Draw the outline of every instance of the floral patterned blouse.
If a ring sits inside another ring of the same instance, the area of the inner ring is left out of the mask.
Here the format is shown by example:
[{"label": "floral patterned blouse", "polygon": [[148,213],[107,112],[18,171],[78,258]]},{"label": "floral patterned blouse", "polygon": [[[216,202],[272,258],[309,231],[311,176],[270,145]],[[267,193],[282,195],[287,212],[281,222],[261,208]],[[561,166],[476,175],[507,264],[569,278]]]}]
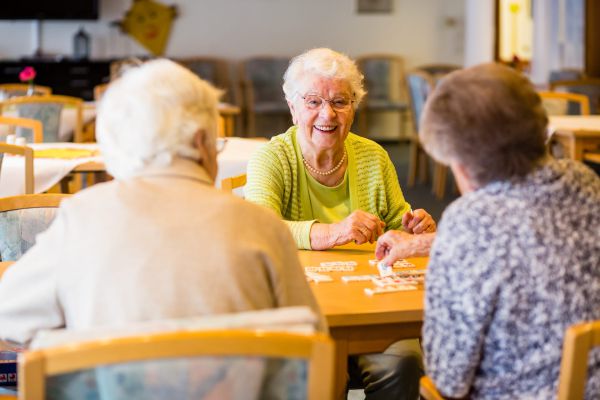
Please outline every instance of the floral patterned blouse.
[{"label": "floral patterned blouse", "polygon": [[[474,399],[550,399],[556,397],[563,338],[566,328],[577,322],[600,319],[600,179],[583,164],[569,160],[550,160],[523,179],[491,183],[458,199],[444,213],[432,248],[426,286],[425,320],[423,334],[427,374],[432,378],[440,391],[450,397],[469,396]],[[600,352],[593,350],[589,365],[586,399],[600,399]]]}]

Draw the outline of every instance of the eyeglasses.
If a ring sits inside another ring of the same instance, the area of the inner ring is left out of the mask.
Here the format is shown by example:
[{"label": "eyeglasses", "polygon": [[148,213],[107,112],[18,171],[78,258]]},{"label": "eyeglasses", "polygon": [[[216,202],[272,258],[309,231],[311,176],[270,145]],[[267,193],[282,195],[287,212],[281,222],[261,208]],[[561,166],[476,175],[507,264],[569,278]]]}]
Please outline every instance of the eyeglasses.
[{"label": "eyeglasses", "polygon": [[348,111],[354,101],[349,98],[345,96],[337,96],[332,99],[326,99],[318,95],[314,94],[309,94],[301,96],[304,101],[305,107],[310,110],[320,110],[326,102],[329,103],[332,108],[337,111]]},{"label": "eyeglasses", "polygon": [[216,150],[217,154],[221,153],[225,148],[227,143],[227,139],[225,138],[217,138],[216,143]]}]

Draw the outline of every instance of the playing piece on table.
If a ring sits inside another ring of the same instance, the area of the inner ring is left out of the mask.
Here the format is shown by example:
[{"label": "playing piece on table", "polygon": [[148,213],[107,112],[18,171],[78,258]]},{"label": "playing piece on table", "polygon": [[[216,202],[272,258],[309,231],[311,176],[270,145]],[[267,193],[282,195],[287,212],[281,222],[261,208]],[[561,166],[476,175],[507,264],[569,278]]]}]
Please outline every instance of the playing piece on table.
[{"label": "playing piece on table", "polygon": [[305,272],[306,277],[309,282],[312,281],[316,283],[325,282],[332,282],[333,278],[329,276],[320,274],[313,272]]},{"label": "playing piece on table", "polygon": [[392,276],[388,276],[384,277],[376,277],[371,280],[376,285],[380,287],[392,286],[399,285],[413,285],[418,284],[418,281],[414,279],[402,277]]},{"label": "playing piece on table", "polygon": [[397,285],[393,286],[380,287],[370,288],[364,288],[365,294],[370,296],[380,294],[391,293],[403,291],[408,291],[417,290],[417,287],[413,285]]},{"label": "playing piece on table", "polygon": [[354,275],[342,276],[341,278],[344,283],[351,282],[370,281],[374,278],[376,278],[379,276],[372,274],[368,275]]},{"label": "playing piece on table", "polygon": [[330,267],[347,266],[354,267],[358,266],[356,261],[330,261],[328,262],[321,262],[320,265],[322,267]]},{"label": "playing piece on table", "polygon": [[334,266],[309,266],[305,267],[305,271],[308,272],[351,272],[355,270],[355,266],[345,265],[336,265]]},{"label": "playing piece on table", "polygon": [[[396,261],[395,261],[393,265],[391,266],[394,268],[414,268],[415,266],[414,264],[410,262],[405,259],[400,259]],[[372,259],[368,261],[371,266],[376,266],[379,262],[380,261],[376,259]]]},{"label": "playing piece on table", "polygon": [[393,273],[397,276],[425,276],[426,274],[426,270],[424,269],[404,269],[406,270],[396,271]]},{"label": "playing piece on table", "polygon": [[392,267],[387,265],[382,262],[379,262],[377,265],[378,271],[380,276],[383,277],[393,275],[394,272],[393,271]]}]

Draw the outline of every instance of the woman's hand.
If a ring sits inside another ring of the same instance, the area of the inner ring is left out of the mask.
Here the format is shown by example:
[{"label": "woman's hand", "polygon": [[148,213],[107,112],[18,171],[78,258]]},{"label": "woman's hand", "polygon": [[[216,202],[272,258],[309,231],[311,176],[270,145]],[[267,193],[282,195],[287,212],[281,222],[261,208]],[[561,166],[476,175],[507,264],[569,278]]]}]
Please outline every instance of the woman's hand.
[{"label": "woman's hand", "polygon": [[406,232],[411,233],[418,234],[427,233],[431,233],[436,231],[436,224],[430,214],[423,209],[415,209],[417,210],[407,212],[403,215],[402,222],[403,227]]},{"label": "woman's hand", "polygon": [[427,233],[419,235],[410,234],[399,230],[393,230],[385,233],[378,239],[375,254],[376,258],[382,261],[387,265],[393,265],[393,263],[400,259],[411,257],[428,256],[432,244],[435,237],[435,233]]},{"label": "woman's hand", "polygon": [[322,250],[345,244],[354,241],[356,244],[371,243],[375,242],[379,236],[383,234],[385,223],[374,215],[361,210],[356,210],[343,220],[337,223],[329,224],[314,224],[311,230],[310,236],[311,240],[311,247],[315,250]]}]

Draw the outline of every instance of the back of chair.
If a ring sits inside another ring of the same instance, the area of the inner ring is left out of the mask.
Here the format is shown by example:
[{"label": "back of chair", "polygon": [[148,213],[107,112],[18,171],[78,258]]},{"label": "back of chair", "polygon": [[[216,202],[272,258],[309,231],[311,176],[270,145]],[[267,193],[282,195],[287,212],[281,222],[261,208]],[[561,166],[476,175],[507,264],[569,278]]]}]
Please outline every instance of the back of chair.
[{"label": "back of chair", "polygon": [[407,80],[410,104],[413,117],[413,125],[417,134],[419,130],[419,122],[427,97],[434,87],[434,83],[429,75],[416,69],[408,74],[407,75]]},{"label": "back of chair", "polygon": [[18,136],[22,136],[26,138],[28,143],[41,143],[43,140],[43,126],[41,122],[37,120],[33,119],[13,117],[1,116],[0,114],[0,126],[9,126],[9,129],[14,128],[22,128],[20,129],[16,129],[13,133]]},{"label": "back of chair", "polygon": [[18,196],[0,198],[0,261],[16,261],[35,244],[35,239],[38,234],[47,229],[55,216],[57,208],[62,200],[70,195],[64,194],[30,194]]},{"label": "back of chair", "polygon": [[10,145],[8,144],[0,143],[0,174],[2,169],[2,164],[5,154],[9,154],[23,157],[24,165],[24,170],[25,194],[34,194],[34,169],[33,160],[34,154],[32,148],[25,146]]},{"label": "back of chair", "polygon": [[228,62],[224,59],[212,57],[194,57],[190,58],[176,59],[176,61],[192,71],[201,78],[209,82],[218,88],[225,91],[222,101],[232,104],[237,104],[237,95],[232,84],[230,76],[230,71]]},{"label": "back of chair", "polygon": [[590,113],[595,115],[600,113],[600,79],[594,78],[587,78],[587,79],[564,81],[556,81],[550,83],[550,91],[556,91],[573,93],[586,96],[589,100],[590,109]]},{"label": "back of chair", "polygon": [[590,110],[589,100],[586,96],[578,94],[562,92],[539,91],[538,93],[542,99],[542,103],[548,115],[590,115]]},{"label": "back of chair", "polygon": [[246,174],[242,174],[236,176],[225,178],[221,180],[221,189],[228,192],[233,192],[234,189],[242,187],[247,183],[247,176]]},{"label": "back of chair", "polygon": [[37,120],[41,122],[43,126],[43,142],[55,142],[60,141],[59,131],[63,109],[70,108],[74,113],[72,120],[74,121],[74,128],[73,137],[75,142],[81,142],[83,133],[83,100],[75,97],[54,95],[47,96],[32,96],[12,98],[0,103],[0,111],[3,115],[16,112],[16,116]]},{"label": "back of chair", "polygon": [[[334,348],[332,340],[323,334],[308,335],[252,330],[213,330],[209,331],[183,331],[167,333],[152,333],[147,335],[100,340],[26,352],[21,355],[19,361],[19,392],[26,400],[41,400],[50,392],[59,393],[59,399],[80,399],[96,387],[90,383],[94,382],[108,398],[146,398],[150,395],[174,398],[203,398],[210,395],[216,398],[252,398],[253,391],[261,399],[262,378],[266,375],[272,385],[284,385],[278,391],[288,398],[332,399],[333,390]],[[289,368],[278,362],[275,366],[283,366],[281,370],[268,369],[266,359],[287,359],[295,368]],[[85,384],[74,384],[68,380],[77,379],[76,374],[92,369],[91,373],[84,375]],[[66,383],[76,393],[61,390]],[[276,390],[270,385],[266,385],[269,392]],[[282,379],[276,379],[278,373]]]},{"label": "back of chair", "polygon": [[[3,93],[5,97],[24,96],[32,94],[35,95],[48,95],[52,94],[52,90],[50,87],[39,85],[34,85],[32,86],[26,83],[8,83],[4,84],[0,84],[0,93]],[[29,93],[31,89],[34,93]]]},{"label": "back of chair", "polygon": [[402,57],[397,55],[383,55],[370,55],[362,56],[357,58],[357,63],[364,75],[365,79],[365,86],[367,93],[365,100],[365,104],[367,108],[372,107],[379,108],[396,109],[405,107],[405,103],[406,85],[405,80],[404,61]]},{"label": "back of chair", "polygon": [[564,338],[557,399],[561,400],[584,399],[585,387],[587,381],[588,361],[588,356],[591,349],[600,346],[600,320],[577,324],[568,328]]}]

